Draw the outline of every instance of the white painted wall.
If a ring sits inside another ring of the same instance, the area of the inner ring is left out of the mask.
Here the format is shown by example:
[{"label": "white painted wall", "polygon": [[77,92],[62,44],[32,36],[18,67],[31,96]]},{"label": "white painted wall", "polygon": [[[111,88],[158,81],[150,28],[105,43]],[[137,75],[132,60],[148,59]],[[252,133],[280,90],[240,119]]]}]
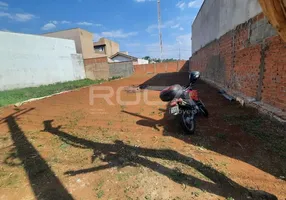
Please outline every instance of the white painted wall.
[{"label": "white painted wall", "polygon": [[205,0],[205,1],[192,26],[192,51],[193,53],[212,41],[219,38],[223,35],[229,31],[233,29],[238,25],[243,23],[247,21],[251,18],[262,12],[262,10],[258,1],[259,0]]},{"label": "white painted wall", "polygon": [[[73,64],[76,58],[72,58],[72,54],[76,54],[75,43],[71,40],[62,39],[39,36],[5,32],[0,32],[0,90],[29,87],[73,80],[80,79],[85,77],[82,70],[75,69]],[[76,74],[77,72],[81,75]]]},{"label": "white painted wall", "polygon": [[144,64],[149,64],[149,61],[147,60],[138,58],[138,63],[139,65]]},{"label": "white painted wall", "polygon": [[72,61],[74,73],[74,76],[75,80],[85,79],[86,77],[85,71],[83,58],[82,54],[71,54]]}]

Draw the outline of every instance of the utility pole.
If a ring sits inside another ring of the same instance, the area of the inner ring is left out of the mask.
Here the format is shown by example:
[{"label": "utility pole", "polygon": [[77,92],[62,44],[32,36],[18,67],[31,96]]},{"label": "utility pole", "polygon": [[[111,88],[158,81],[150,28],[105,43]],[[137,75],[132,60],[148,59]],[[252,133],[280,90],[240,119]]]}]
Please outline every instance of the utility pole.
[{"label": "utility pole", "polygon": [[181,44],[181,41],[178,41],[179,45],[179,60],[181,60],[181,52],[180,48]]},{"label": "utility pole", "polygon": [[160,4],[160,0],[157,0],[158,8],[158,24],[159,36],[160,52],[160,59],[162,62],[162,51],[163,47],[161,46],[163,46],[162,42],[162,38],[161,25],[161,13]]}]

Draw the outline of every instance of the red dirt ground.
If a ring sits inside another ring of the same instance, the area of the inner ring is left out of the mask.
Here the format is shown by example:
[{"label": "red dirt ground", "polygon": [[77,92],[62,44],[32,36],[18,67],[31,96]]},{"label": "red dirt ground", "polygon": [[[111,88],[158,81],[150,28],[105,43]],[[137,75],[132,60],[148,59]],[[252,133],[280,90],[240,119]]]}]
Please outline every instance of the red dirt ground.
[{"label": "red dirt ground", "polygon": [[[143,101],[143,90],[136,93],[128,93],[124,91],[120,94],[122,100],[134,100],[137,94],[142,96],[139,105],[117,105],[116,100],[116,95],[110,98],[115,105],[109,105],[102,99],[95,99],[93,107],[89,103],[89,87],[84,89],[26,104],[16,109],[12,106],[0,109],[0,157],[1,161],[0,172],[0,199],[127,199],[252,199],[286,199],[286,162],[285,127],[259,115],[254,109],[241,107],[237,103],[228,101],[218,94],[216,89],[200,81],[196,86],[210,113],[210,118],[197,117],[197,132],[193,135],[183,135],[181,129],[170,116],[165,113],[166,105],[148,106]],[[118,87],[145,84],[151,86],[161,86],[186,80],[185,74],[163,74],[153,77],[146,75],[138,75],[128,78],[104,83],[100,86],[110,86],[116,90]],[[148,91],[147,98],[159,101],[159,91]]]}]

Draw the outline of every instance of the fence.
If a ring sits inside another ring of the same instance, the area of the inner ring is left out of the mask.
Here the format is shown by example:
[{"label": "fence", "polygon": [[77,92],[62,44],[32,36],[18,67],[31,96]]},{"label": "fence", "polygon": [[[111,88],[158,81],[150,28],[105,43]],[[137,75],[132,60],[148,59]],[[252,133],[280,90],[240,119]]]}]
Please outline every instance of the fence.
[{"label": "fence", "polygon": [[127,77],[133,74],[134,72],[134,68],[132,62],[122,62],[120,63],[109,63],[109,74],[110,72],[109,76],[112,77]]},{"label": "fence", "polygon": [[5,32],[0,32],[0,90],[5,90],[17,88],[22,88],[36,86],[80,79],[85,78],[84,68],[81,55],[76,55],[75,43],[71,40],[62,39],[39,36]]},{"label": "fence", "polygon": [[176,72],[188,72],[189,70],[189,61],[185,61],[186,60],[182,61],[169,62],[159,63],[149,64],[139,65],[135,65],[134,67],[136,75],[137,74],[155,74],[159,73]]},{"label": "fence", "polygon": [[94,80],[99,79],[104,79],[106,80],[113,77],[127,77],[133,74],[134,72],[134,68],[132,62],[109,63],[106,62],[107,60],[103,58],[95,58],[93,59],[85,60],[85,69],[87,78]]}]

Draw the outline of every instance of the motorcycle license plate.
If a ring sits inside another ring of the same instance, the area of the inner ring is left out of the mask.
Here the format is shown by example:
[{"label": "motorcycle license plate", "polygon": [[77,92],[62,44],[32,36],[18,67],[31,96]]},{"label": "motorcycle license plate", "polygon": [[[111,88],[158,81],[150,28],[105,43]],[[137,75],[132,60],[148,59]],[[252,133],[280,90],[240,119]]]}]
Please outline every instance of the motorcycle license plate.
[{"label": "motorcycle license plate", "polygon": [[170,113],[174,115],[180,114],[179,113],[179,106],[178,105],[170,108]]}]

